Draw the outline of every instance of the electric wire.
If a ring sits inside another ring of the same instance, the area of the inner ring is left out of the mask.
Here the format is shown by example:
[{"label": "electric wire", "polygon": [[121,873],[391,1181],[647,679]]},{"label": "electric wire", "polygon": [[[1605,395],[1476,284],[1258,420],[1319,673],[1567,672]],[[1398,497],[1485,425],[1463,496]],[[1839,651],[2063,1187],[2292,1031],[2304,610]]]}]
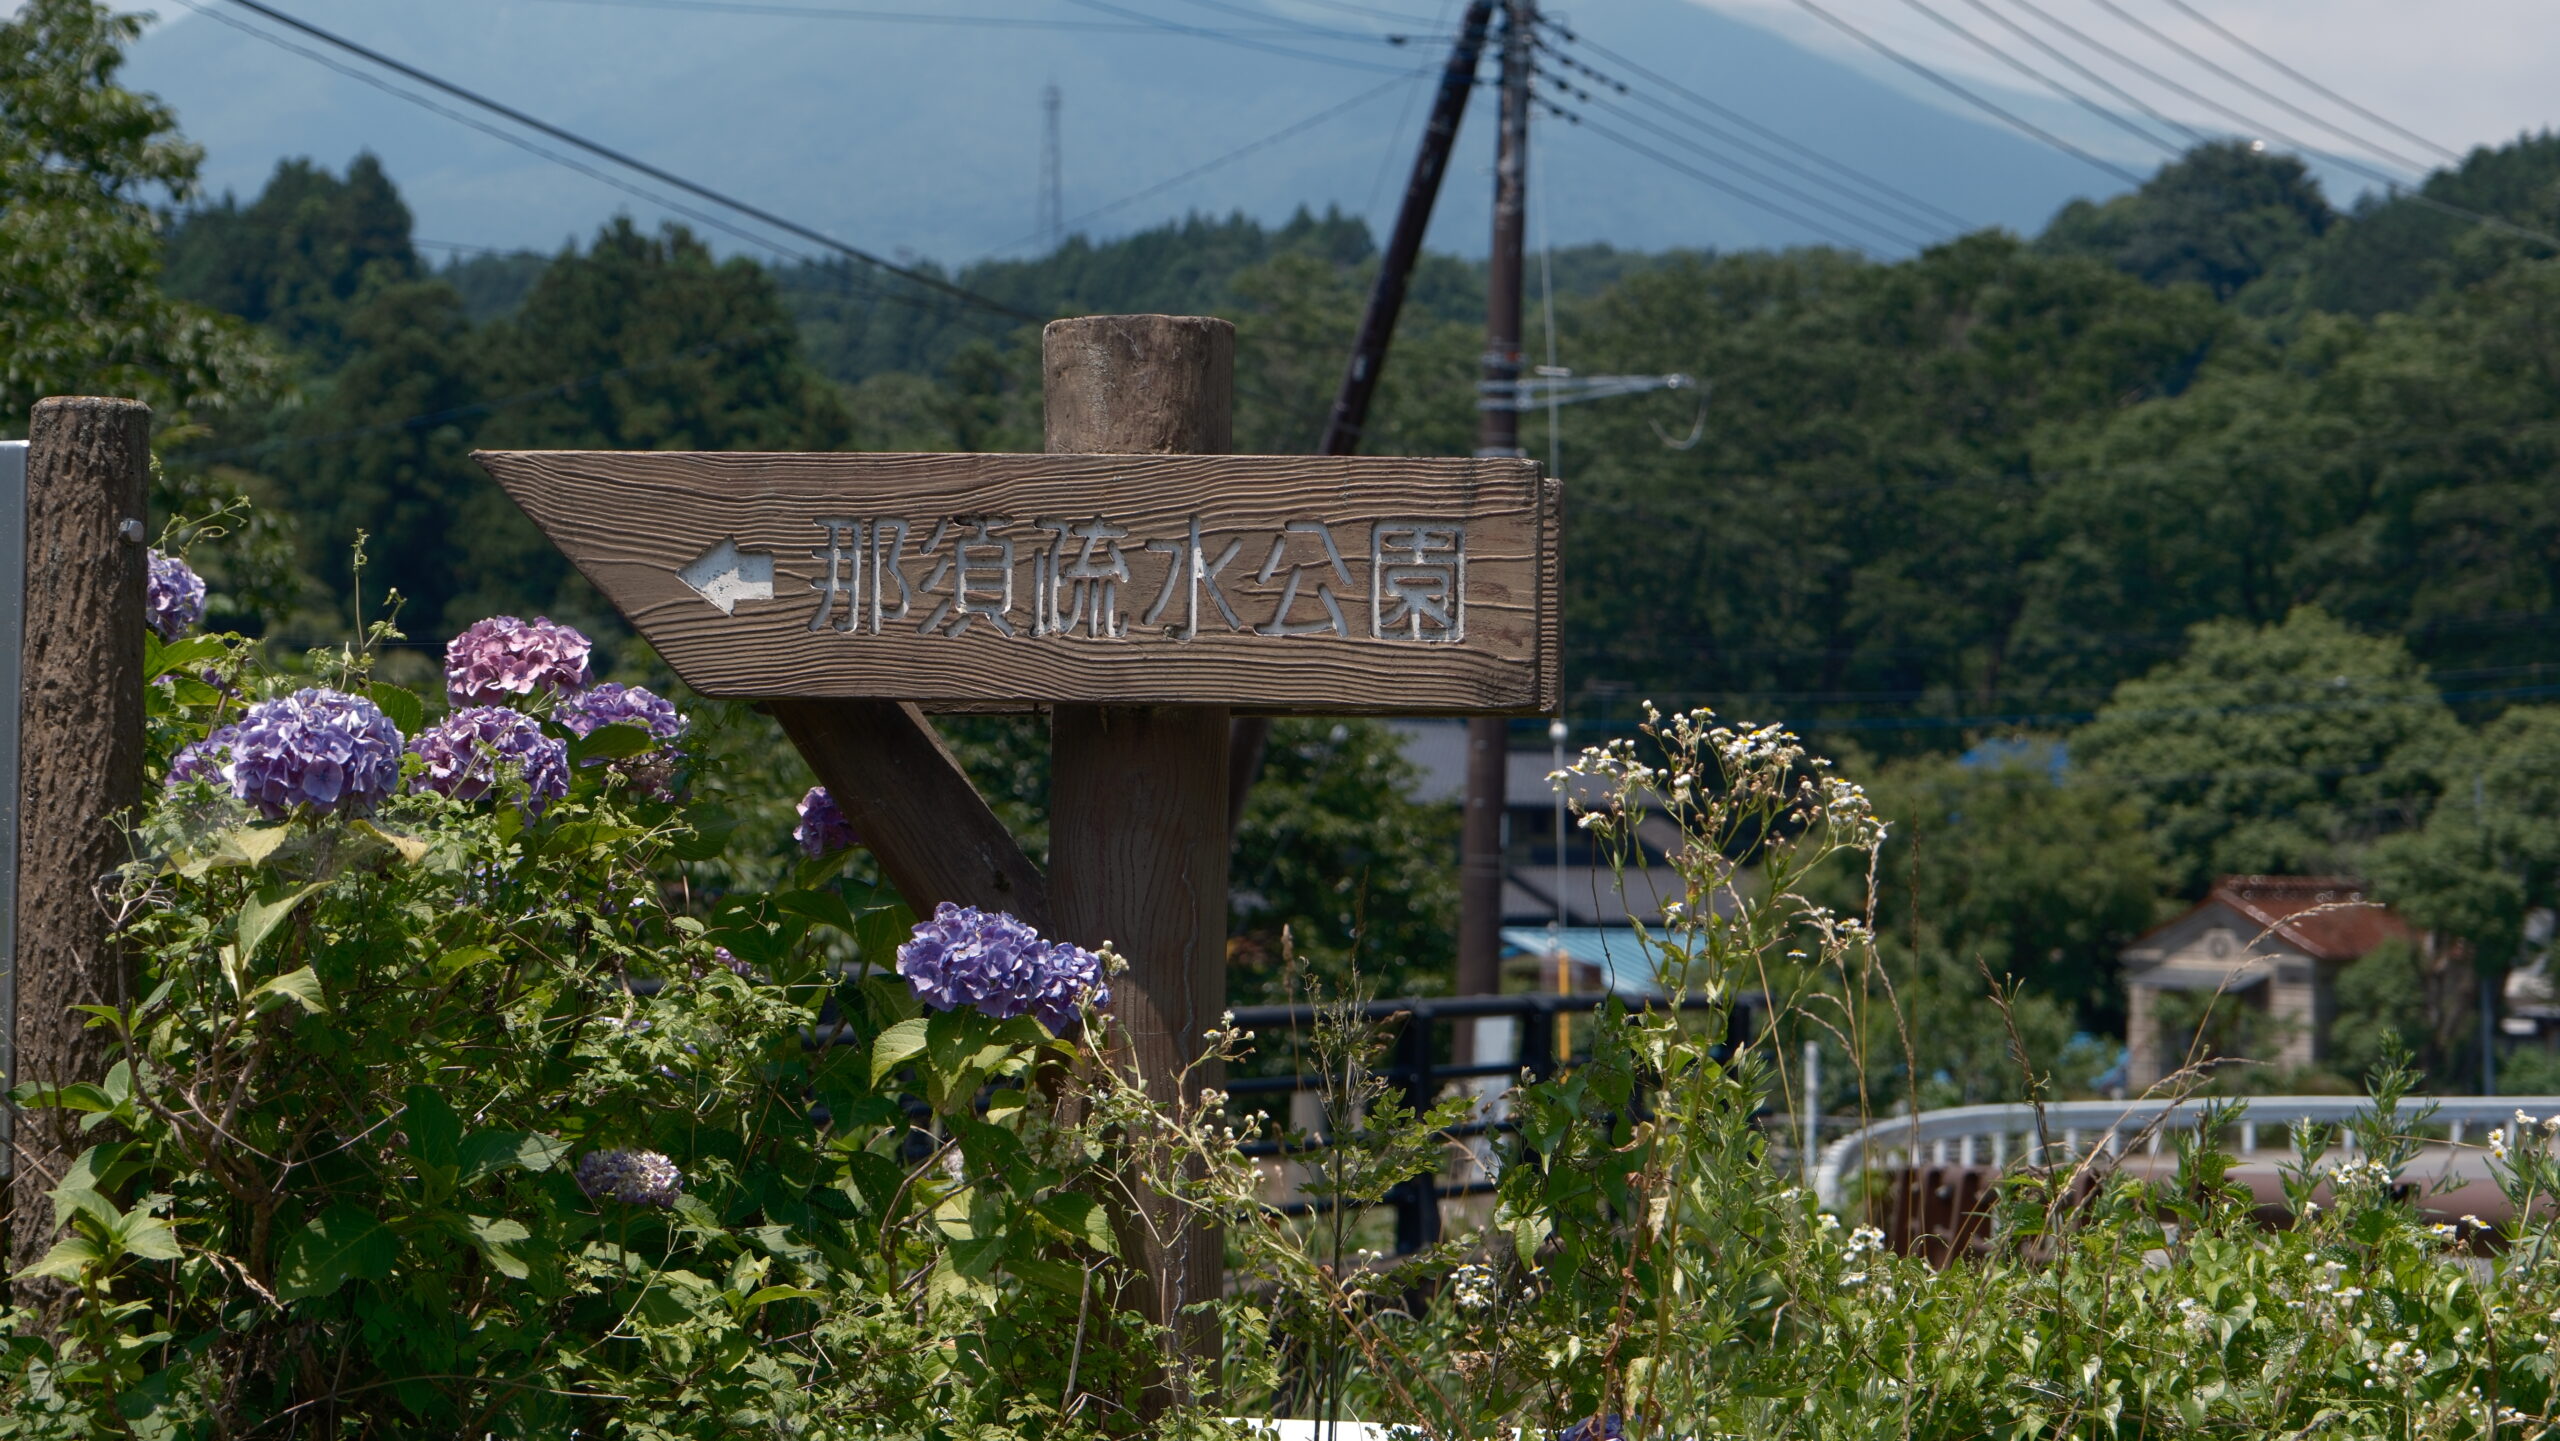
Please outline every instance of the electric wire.
[{"label": "electric wire", "polygon": [[2027,135],[2103,171],[2129,185],[2139,187],[2143,182],[2140,176],[2034,124],[1894,48],[1811,0],[1793,0],[1793,3],[1887,59]]},{"label": "electric wire", "polygon": [[1962,0],[1965,4],[2002,27],[2038,51],[2160,124],[2187,136],[2190,143],[2201,143],[2208,139],[2206,133],[2157,109],[2141,98],[2068,54],[1993,7],[1985,0]]},{"label": "electric wire", "polygon": [[2374,155],[2421,175],[2431,167],[2356,133],[2336,125],[2229,70],[2123,8],[2113,0],[2092,0],[2098,7],[2219,78],[2288,113]]},{"label": "electric wire", "polygon": [[1379,19],[1408,24],[1442,23],[1445,19],[1445,8],[1441,20],[1426,22],[1417,16],[1379,9],[1375,7],[1352,3],[1347,0],[1300,0],[1300,3],[1371,19]]},{"label": "electric wire", "polygon": [[1369,43],[1383,41],[1402,45],[1408,37],[1391,33],[1349,31],[1333,26],[1318,25],[1231,3],[1227,0],[1185,0],[1186,3],[1247,19],[1276,23],[1294,32],[1327,39]]},{"label": "electric wire", "polygon": [[2007,1],[2147,80],[2227,118],[2240,127],[2243,135],[2269,137],[2302,155],[2320,157],[2385,186],[2387,191],[2400,200],[2559,249],[2560,237],[2431,196],[2422,187],[2410,188],[2405,178],[2386,173],[2350,156],[2320,151],[2285,132],[2163,74],[2053,14],[2034,0]]},{"label": "electric wire", "polygon": [[642,361],[566,380],[500,398],[437,410],[399,420],[346,428],[305,436],[286,436],[255,443],[205,451],[181,452],[177,458],[186,463],[207,464],[359,439],[369,436],[421,429],[468,416],[518,407],[607,380],[654,371],[717,351],[755,343],[792,331],[795,326],[785,323],[706,343]]},{"label": "electric wire", "polygon": [[[1153,33],[1162,27],[1144,23],[866,9],[774,3],[770,0],[541,0],[545,3],[702,13],[1008,29],[1125,34]],[[1287,35],[1295,31],[1273,29],[1271,35]],[[1379,40],[1387,37],[1371,35],[1361,39]]]},{"label": "electric wire", "polygon": [[[1371,188],[1361,212],[1364,216],[1376,214],[1383,197],[1385,187],[1394,170],[1396,161],[1405,150],[1405,136],[1416,104],[1423,92],[1423,87],[1417,85],[1407,89],[1396,122],[1380,152],[1380,157]],[[1440,13],[1431,23],[1435,31],[1447,29],[1450,8],[1459,0],[1441,0]]]},{"label": "electric wire", "polygon": [[[1580,103],[1594,105],[1670,143],[1682,147],[1786,198],[1824,213],[1915,252],[1927,248],[1928,242],[1911,236],[1740,164],[1722,153],[1590,92],[1576,89],[1572,92]],[[1554,82],[1560,79],[1542,68],[1536,72]]]},{"label": "electric wire", "polygon": [[1870,207],[1919,232],[1945,237],[1971,227],[1957,217],[1935,220],[1809,169],[1778,152],[1762,146],[1642,90],[1633,87],[1544,43],[1539,46],[1555,63],[1603,87],[1645,103],[1680,122],[1694,127],[1730,147],[1751,155],[1810,184],[1819,185],[1854,204]]},{"label": "electric wire", "polygon": [[1403,74],[1403,70],[1347,57],[1304,51],[1177,21],[1124,7],[1105,0],[1068,0],[1073,4],[1141,23],[1166,32],[1213,40],[1276,55],[1346,68],[1354,68],[1379,73]]},{"label": "electric wire", "polygon": [[[1565,41],[1611,62],[1618,68],[1660,86],[1696,106],[1858,184],[1864,185],[1881,195],[1934,216],[1961,232],[1980,228],[1978,223],[1858,170],[1718,102],[1700,94],[1567,26],[1543,21]],[[1550,49],[1562,62],[1580,68],[1583,74],[1611,85],[1623,85],[1572,57]]]},{"label": "electric wire", "polygon": [[1698,169],[1632,138],[1626,137],[1542,97],[1533,97],[1533,103],[1554,115],[1739,200],[1787,220],[1865,255],[1875,256],[1871,246],[1824,223],[1795,212]]},{"label": "electric wire", "polygon": [[784,258],[804,262],[809,258],[761,234],[744,228],[538,144],[522,136],[392,84],[381,77],[262,30],[194,0],[178,1],[198,14],[381,91],[604,184]]},{"label": "electric wire", "polygon": [[[1323,124],[1420,77],[1433,73],[1436,67],[1404,73],[1380,85],[1333,104],[1316,113],[1139,190],[1065,220],[1064,227],[1070,231],[1100,217],[1165,192]],[[994,248],[980,257],[981,261],[1005,253],[1039,238],[1039,231]]]},{"label": "electric wire", "polygon": [[2458,165],[2466,158],[2461,154],[2395,123],[2320,83],[2224,27],[2182,0],[2164,0],[2171,6],[2241,50],[2290,79],[2364,119],[2432,151]]},{"label": "electric wire", "polygon": [[932,274],[894,263],[768,210],[736,198],[545,121],[281,11],[258,0],[228,1],[342,50],[558,140],[791,235],[969,304],[1023,321],[1036,322],[1045,318],[975,293]]},{"label": "electric wire", "polygon": [[2122,115],[2102,105],[2030,65],[1921,0],[1904,0],[1905,5],[2014,71],[2052,91],[2056,95],[2174,157],[2184,149],[2173,141],[2161,138]]}]

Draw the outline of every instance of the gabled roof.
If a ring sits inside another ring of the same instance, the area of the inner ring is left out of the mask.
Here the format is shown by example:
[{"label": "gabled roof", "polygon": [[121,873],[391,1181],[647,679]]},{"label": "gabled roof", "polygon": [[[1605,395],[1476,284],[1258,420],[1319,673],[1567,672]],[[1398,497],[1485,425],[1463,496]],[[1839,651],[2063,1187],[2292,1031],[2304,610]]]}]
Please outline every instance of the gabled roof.
[{"label": "gabled roof", "polygon": [[2417,939],[2417,930],[2395,912],[2370,901],[2364,881],[2352,877],[2232,875],[2219,878],[2206,899],[2179,917],[2145,933],[2127,951],[2144,949],[2153,938],[2178,928],[2201,913],[2221,906],[2237,913],[2253,932],[2263,932],[2303,955],[2340,963],[2363,957],[2389,938]]}]

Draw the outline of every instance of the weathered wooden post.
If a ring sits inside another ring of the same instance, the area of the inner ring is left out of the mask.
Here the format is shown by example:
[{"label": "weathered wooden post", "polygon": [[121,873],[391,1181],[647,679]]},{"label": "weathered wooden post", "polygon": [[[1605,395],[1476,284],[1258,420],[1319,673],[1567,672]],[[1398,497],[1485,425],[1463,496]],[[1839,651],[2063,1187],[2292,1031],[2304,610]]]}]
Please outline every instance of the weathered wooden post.
[{"label": "weathered wooden post", "polygon": [[[1133,1056],[1166,1101],[1224,1005],[1229,715],[1258,714],[1535,714],[1552,710],[1557,696],[1557,488],[1524,459],[1230,456],[1233,330],[1218,320],[1137,315],[1056,322],[1045,333],[1048,455],[483,452],[478,458],[531,518],[698,693],[765,699],[914,909],[945,900],[1010,911],[1064,941],[1115,944],[1133,963],[1113,1004]],[[934,708],[1051,710],[1051,859],[1046,876],[1021,852],[942,747],[925,712]],[[1217,1239],[1175,1231],[1148,1249],[1149,1314],[1164,1321],[1219,1288]],[[1186,1346],[1214,1342],[1201,1325],[1184,1330]]]},{"label": "weathered wooden post", "polygon": [[[149,463],[149,407],[133,400],[77,397],[45,399],[33,408],[29,427],[22,557],[25,584],[18,712],[17,863],[11,980],[15,999],[9,1082],[58,1084],[103,1077],[108,1038],[71,1007],[130,1000],[130,961],[111,941],[113,920],[102,882],[128,857],[118,821],[142,799],[144,717],[142,674],[145,590],[145,494]],[[59,1110],[20,1115],[12,1141],[10,1186],[12,1270],[31,1264],[57,1239],[47,1195],[82,1144]],[[18,1283],[22,1305],[42,1299]]]},{"label": "weathered wooden post", "polygon": [[[1186,1073],[1225,1006],[1229,826],[1228,707],[1197,704],[1164,706],[1058,705],[1052,711],[1049,889],[1053,929],[1062,937],[1090,947],[1108,939],[1129,959],[1130,969],[1116,984],[1115,1021],[1123,1042],[1159,1104],[1178,1105]],[[1196,317],[1106,316],[1051,322],[1043,333],[1047,451],[1071,454],[1223,454],[1231,448],[1234,330],[1226,321]],[[1219,1294],[1223,1245],[1216,1233],[1182,1226],[1170,1207],[1163,1207],[1145,1239],[1146,1311],[1159,1324],[1179,1326],[1187,1353],[1211,1354],[1216,1332],[1206,1317],[1183,1317],[1181,1308]],[[1188,1077],[1191,1086],[1221,1084],[1221,1075],[1207,1070]]]}]

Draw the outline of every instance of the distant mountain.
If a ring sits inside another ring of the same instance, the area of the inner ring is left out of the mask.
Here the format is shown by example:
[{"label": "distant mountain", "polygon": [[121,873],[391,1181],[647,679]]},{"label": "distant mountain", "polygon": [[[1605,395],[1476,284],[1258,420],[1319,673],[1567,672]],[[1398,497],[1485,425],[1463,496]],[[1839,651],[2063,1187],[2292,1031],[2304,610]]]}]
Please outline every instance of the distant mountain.
[{"label": "distant mountain", "polygon": [[[1298,206],[1336,204],[1382,229],[1395,203],[1430,81],[1444,46],[1432,38],[1399,47],[1341,32],[1390,28],[1301,0],[1076,5],[1055,0],[968,0],[964,13],[1108,27],[1135,12],[1230,38],[1145,30],[902,23],[798,14],[839,0],[785,0],[750,8],[691,8],[688,0],[284,0],[283,8],[418,66],[862,245],[955,263],[1027,248],[1035,217],[1043,85],[1062,88],[1065,209],[1072,221],[1381,86],[1376,94],[1299,135],[1095,217],[1081,229],[1110,236],[1195,210],[1280,220]],[[207,148],[212,186],[253,194],[280,158],[305,155],[337,169],[361,148],[379,153],[431,240],[550,249],[621,211],[658,219],[657,207],[197,13],[154,29],[136,50],[130,77],[174,103],[187,133]],[[2034,231],[2067,199],[2118,189],[2104,174],[2004,129],[1923,101],[1770,32],[1682,0],[1587,0],[1570,15],[1577,31],[1758,121],[1971,222]],[[1824,238],[1561,119],[1540,115],[1533,164],[1532,236],[1642,248],[1779,246]],[[1432,237],[1434,248],[1479,254],[1485,244],[1491,93],[1478,94]],[[1636,100],[1557,97],[1601,124],[1708,173],[1731,174],[1629,119],[1669,124],[1713,151],[1721,143]],[[1772,199],[1888,255],[1903,248],[1797,199]],[[1782,180],[1854,215],[1913,230],[1792,176]],[[220,15],[272,31],[272,24],[225,5]],[[351,70],[363,63],[291,36]],[[1273,52],[1324,53],[1368,70]]]}]

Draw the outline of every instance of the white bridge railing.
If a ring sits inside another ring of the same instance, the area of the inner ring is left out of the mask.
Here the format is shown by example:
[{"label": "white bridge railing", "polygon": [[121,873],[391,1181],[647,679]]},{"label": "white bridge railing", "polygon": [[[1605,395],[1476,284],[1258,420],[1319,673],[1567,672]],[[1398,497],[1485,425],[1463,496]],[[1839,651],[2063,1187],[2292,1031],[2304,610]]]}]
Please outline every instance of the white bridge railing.
[{"label": "white bridge railing", "polygon": [[[2157,1155],[2167,1132],[2194,1129],[2211,1099],[2192,1097],[2181,1100],[2082,1101],[2046,1103],[2040,1140],[2036,1107],[2021,1103],[1964,1106],[1881,1120],[1832,1141],[1820,1151],[1813,1182],[1822,1207],[1840,1211],[1858,1174],[1871,1167],[1899,1169],[1913,1164],[2006,1167],[2012,1160],[2058,1162],[2079,1158],[2100,1147],[2119,1153],[2149,1132],[2144,1149]],[[2489,1129],[2510,1123],[2519,1111],[2536,1119],[2560,1112],[2560,1096],[2412,1097],[2403,1103],[2404,1115],[2433,1105],[2429,1129],[2453,1145],[2483,1144]],[[2357,1096],[2261,1096],[2247,1098],[2247,1108],[2233,1125],[2239,1155],[2256,1154],[2263,1133],[2289,1131],[2298,1124],[2335,1124],[2369,1113],[2371,1101]]]}]

